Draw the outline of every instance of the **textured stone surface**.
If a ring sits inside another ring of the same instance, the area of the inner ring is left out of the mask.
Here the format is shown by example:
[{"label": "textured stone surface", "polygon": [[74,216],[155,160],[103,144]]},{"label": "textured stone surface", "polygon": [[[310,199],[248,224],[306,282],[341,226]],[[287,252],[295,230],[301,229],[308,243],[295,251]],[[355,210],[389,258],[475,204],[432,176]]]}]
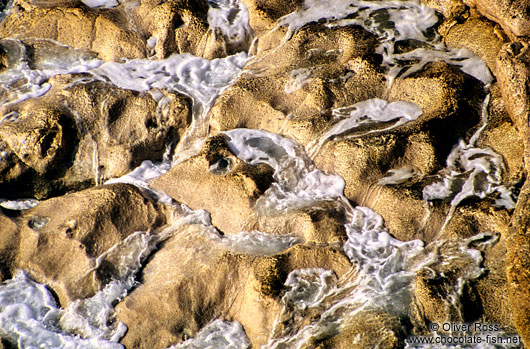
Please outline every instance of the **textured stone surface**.
[{"label": "textured stone surface", "polygon": [[527,0],[520,0],[516,1],[510,0],[464,0],[465,4],[476,7],[480,13],[492,20],[497,22],[501,25],[508,35],[515,39],[517,37],[526,37],[530,36],[530,2]]},{"label": "textured stone surface", "polygon": [[[522,188],[512,217],[510,229],[507,239],[506,272],[510,294],[510,300],[513,320],[526,346],[530,345],[530,297],[529,288],[530,282],[529,269],[530,263],[528,251],[530,246],[529,214],[528,210],[530,185],[527,178]],[[530,118],[530,52],[528,44],[523,42],[515,42],[504,46],[499,55],[497,63],[498,71],[498,78],[506,108],[511,118],[518,129],[524,148],[521,154],[524,158],[525,170],[528,177],[530,154],[530,146],[529,142],[530,132],[529,122]]]},{"label": "textured stone surface", "polygon": [[[318,169],[341,176],[345,181],[345,196],[355,205],[367,206],[380,214],[390,234],[402,241],[421,239],[431,260],[414,275],[409,306],[397,315],[382,309],[366,309],[348,318],[337,333],[327,333],[306,343],[307,348],[403,347],[406,334],[431,334],[428,323],[471,323],[475,321],[500,324],[511,334],[513,326],[530,346],[530,225],[528,172],[530,161],[530,60],[527,0],[426,0],[422,2],[440,11],[439,36],[447,46],[469,49],[484,60],[496,78],[489,88],[442,60],[427,64],[422,70],[388,83],[381,55],[375,52],[381,40],[358,26],[329,28],[323,21],[312,22],[286,38],[286,28],[275,27],[277,19],[303,6],[300,0],[243,0],[249,9],[250,25],[256,38],[251,53],[256,55],[233,85],[224,90],[209,113],[209,133],[199,154],[180,162],[149,185],[192,209],[208,211],[213,227],[204,226],[207,216],[198,211],[186,216],[182,206],[166,207],[131,185],[98,186],[108,179],[126,174],[146,159],[161,160],[167,145],[176,145],[191,123],[191,99],[161,90],[140,93],[89,80],[86,74],[50,77],[51,90],[41,97],[0,107],[0,198],[33,197],[46,200],[34,208],[21,211],[0,208],[0,280],[8,280],[19,267],[57,293],[61,306],[96,293],[115,275],[118,262],[111,258],[93,271],[96,258],[117,245],[115,257],[124,252],[118,243],[138,230],[164,237],[135,277],[138,283],[117,306],[117,318],[129,327],[121,343],[130,348],[165,348],[194,336],[213,319],[239,322],[255,348],[321,319],[322,308],[308,307],[295,314],[285,300],[287,275],[296,269],[325,268],[337,277],[339,288],[356,279],[358,270],[343,253],[346,238],[344,212],[331,202],[273,215],[255,209],[255,203],[273,183],[273,170],[265,165],[253,167],[240,160],[229,150],[221,131],[237,128],[256,128],[288,136],[305,146],[326,132],[337,119],[331,110],[373,98],[416,103],[424,113],[417,119],[393,130],[347,139],[339,136],[324,144],[313,160]],[[174,53],[189,53],[211,59],[246,49],[246,44],[232,46],[207,23],[207,0],[127,1],[112,9],[92,9],[75,0],[16,0],[12,13],[0,23],[0,27],[0,74],[16,64],[11,52],[18,38],[29,54],[30,65],[40,69],[53,54],[73,60],[99,58],[110,61],[132,58],[162,59]],[[422,188],[440,179],[449,155],[460,139],[467,141],[479,129],[482,103],[489,92],[489,120],[474,145],[493,150],[503,158],[502,180],[518,200],[514,210],[494,207],[494,197],[461,201],[449,222],[450,200],[423,201]],[[256,230],[273,235],[296,235],[300,244],[269,256],[239,252],[236,244],[223,243],[242,231]],[[412,177],[399,183],[380,184],[390,171],[404,168],[414,172]],[[0,101],[14,100],[21,83],[0,90]],[[471,239],[479,233],[491,233],[497,241],[489,241],[486,235]],[[474,274],[477,263],[485,268],[481,275]],[[3,117],[12,112],[20,114],[18,120]],[[78,51],[58,45],[53,41],[72,46]],[[399,49],[407,50],[407,43],[399,43]]]},{"label": "textured stone surface", "polygon": [[[226,55],[226,51],[220,51],[215,48],[219,45],[213,38],[213,32],[209,29],[207,19],[208,5],[206,1],[200,0],[183,1],[175,0],[161,2],[152,0],[133,2],[124,1],[120,6],[108,9],[90,8],[78,1],[48,1],[16,0],[10,15],[0,23],[0,36],[21,39],[50,39],[66,45],[95,52],[103,60],[116,61],[126,58],[144,58],[154,56],[159,59],[165,58],[174,53],[190,53],[208,58],[214,58]],[[149,38],[157,38],[153,46],[149,43]]]},{"label": "textured stone surface", "polygon": [[95,259],[134,232],[152,230],[165,223],[166,217],[163,207],[142,194],[137,188],[126,184],[116,184],[108,186],[98,187],[41,202],[38,206],[25,212],[17,221],[20,228],[18,251],[11,268],[23,268],[37,281],[48,284],[57,294],[61,305],[66,306],[70,301],[91,296],[108,282],[108,278],[112,276],[112,269],[103,267],[93,270]]},{"label": "textured stone surface", "polygon": [[[340,277],[347,273],[351,266],[346,257],[338,249],[330,248],[296,246],[272,257],[264,257],[240,254],[228,251],[208,236],[203,227],[191,225],[176,232],[161,248],[148,263],[142,271],[142,285],[137,288],[117,306],[118,319],[126,324],[130,330],[121,342],[128,347],[140,347],[163,348],[189,337],[193,337],[199,329],[211,321],[220,317],[238,321],[242,324],[253,345],[257,347],[267,343],[278,313],[281,308],[280,297],[283,284],[288,273],[294,269],[319,267],[332,270]],[[155,320],[144,316],[146,312],[158,314]]]},{"label": "textured stone surface", "polygon": [[15,112],[21,114],[17,122],[5,122],[0,125],[0,139],[5,143],[7,163],[2,162],[3,181],[0,185],[4,197],[34,196],[42,198],[63,193],[68,190],[85,188],[90,185],[100,184],[109,179],[126,174],[146,159],[161,160],[169,141],[177,142],[189,121],[191,108],[189,99],[173,93],[162,93],[161,102],[157,102],[152,95],[117,88],[102,82],[68,85],[74,77],[66,75],[54,79],[52,90],[42,98],[28,100],[9,107],[4,113]]}]

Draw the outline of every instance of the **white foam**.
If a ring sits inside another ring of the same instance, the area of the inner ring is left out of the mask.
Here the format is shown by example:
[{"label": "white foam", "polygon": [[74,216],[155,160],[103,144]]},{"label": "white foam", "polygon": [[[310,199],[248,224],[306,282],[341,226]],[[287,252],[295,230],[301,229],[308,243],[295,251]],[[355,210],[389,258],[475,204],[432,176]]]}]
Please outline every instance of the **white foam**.
[{"label": "white foam", "polygon": [[102,80],[106,80],[121,88],[138,91],[147,91],[154,88],[185,94],[193,99],[193,118],[192,123],[177,146],[175,162],[181,161],[197,153],[200,149],[203,139],[208,134],[208,124],[207,113],[218,96],[237,79],[243,67],[250,58],[246,53],[242,52],[222,59],[208,60],[188,54],[174,55],[164,60],[154,60],[138,59],[130,60],[124,63],[108,62],[90,71],[94,76]]},{"label": "white foam", "polygon": [[311,70],[304,68],[296,69],[290,72],[290,80],[286,84],[284,89],[286,93],[290,94],[295,92],[300,89],[305,85],[311,82],[309,78],[311,74]]},{"label": "white foam", "polygon": [[230,322],[222,320],[215,320],[200,330],[197,334],[195,338],[186,340],[182,343],[170,347],[167,349],[204,349],[209,348],[213,349],[217,348],[236,349],[243,349],[250,348],[250,343],[242,326],[237,322]]},{"label": "white foam", "polygon": [[155,47],[158,40],[159,39],[155,36],[151,36],[147,41],[147,45],[149,49],[153,50]]},{"label": "white foam", "polygon": [[20,120],[20,115],[18,112],[14,111],[13,111],[6,114],[0,119],[0,123],[7,122],[16,122]]},{"label": "white foam", "polygon": [[302,309],[313,308],[319,306],[330,292],[337,287],[337,277],[333,272],[320,268],[312,268],[308,269],[298,269],[291,272],[286,279],[285,284],[289,289],[282,298],[283,302],[290,304],[297,308]]},{"label": "white foam", "polygon": [[231,151],[240,159],[254,166],[263,163],[267,164],[275,170],[273,177],[275,181],[267,191],[257,200],[255,208],[262,213],[271,212],[280,212],[291,209],[300,209],[314,206],[318,201],[327,200],[333,200],[341,196],[345,185],[344,180],[339,176],[325,173],[317,169],[305,153],[303,147],[293,140],[267,131],[246,129],[234,129],[223,133],[228,136],[227,143]]},{"label": "white foam", "polygon": [[81,2],[82,2],[89,7],[94,8],[111,8],[120,5],[120,2],[117,0],[81,0]]},{"label": "white foam", "polygon": [[301,239],[297,237],[288,235],[274,235],[257,231],[252,231],[250,232],[244,231],[237,234],[233,234],[221,237],[219,240],[226,248],[237,253],[255,255],[270,256],[281,252],[301,242]]},{"label": "white foam", "polygon": [[360,102],[350,106],[333,109],[332,114],[335,120],[340,120],[333,127],[318,138],[307,145],[308,153],[311,158],[314,158],[325,143],[330,140],[340,136],[343,138],[355,138],[374,133],[387,131],[405,124],[418,118],[422,113],[421,109],[416,103],[402,101],[390,102],[378,98],[374,98]]},{"label": "white foam", "polygon": [[40,59],[31,61],[26,51],[26,47],[21,41],[14,39],[2,39],[1,44],[8,53],[10,63],[8,69],[0,74],[0,87],[9,91],[8,98],[0,101],[4,107],[32,98],[40,97],[49,91],[52,86],[46,81],[54,75],[85,72],[100,65],[101,61],[95,59],[91,59],[87,53],[79,50],[72,49],[49,40],[40,40],[56,44],[56,52],[49,50],[43,50],[44,57],[37,57]]},{"label": "white foam", "polygon": [[[0,22],[9,15],[12,9],[13,3],[14,2],[13,0],[9,0],[5,5],[3,8],[4,9],[0,11]],[[0,8],[1,10],[1,6]]]},{"label": "white foam", "polygon": [[252,30],[249,24],[249,15],[248,10],[244,4],[238,0],[210,0],[207,19],[209,25],[215,36],[221,35],[229,47],[231,52],[247,51],[253,36]]},{"label": "white foam", "polygon": [[[324,2],[317,0],[305,0],[300,9],[283,17],[278,21],[277,26],[287,26],[288,30],[285,40],[289,39],[295,32],[308,23],[325,20],[328,27],[359,25],[368,31],[378,36],[381,42],[376,51],[383,56],[383,64],[388,67],[388,76],[390,84],[397,76],[405,77],[422,69],[427,63],[440,60],[459,66],[461,70],[488,85],[494,80],[484,62],[469,51],[462,49],[447,49],[433,28],[439,20],[434,10],[415,1],[379,1],[335,0]],[[421,43],[420,47],[405,53],[399,53],[395,48],[396,42],[411,40],[417,43]]]},{"label": "white foam", "polygon": [[385,176],[378,181],[378,185],[396,185],[404,183],[415,176],[416,172],[412,168],[408,167],[401,167],[403,168],[393,169],[389,170]]},{"label": "white foam", "polygon": [[497,205],[510,209],[514,208],[515,204],[510,191],[503,183],[504,164],[502,156],[496,153],[490,148],[479,148],[474,145],[486,126],[489,118],[487,110],[489,95],[484,100],[482,111],[482,121],[480,126],[467,143],[461,139],[449,155],[446,162],[447,167],[438,174],[440,180],[426,186],[423,190],[423,199],[428,201],[437,200],[450,200],[451,207],[442,229],[446,226],[451,219],[457,207],[463,200],[474,197],[482,199],[496,193],[500,197],[495,200]]},{"label": "white foam", "polygon": [[110,349],[123,348],[123,346],[105,339],[93,338],[84,339],[79,337],[66,334],[60,325],[59,320],[65,311],[58,307],[52,295],[46,287],[33,281],[24,272],[18,271],[13,278],[0,286],[0,335],[5,339],[21,348],[95,348],[106,348]]},{"label": "white foam", "polygon": [[11,210],[24,210],[32,208],[37,206],[37,205],[41,202],[35,199],[24,199],[12,200],[0,199],[0,206]]}]

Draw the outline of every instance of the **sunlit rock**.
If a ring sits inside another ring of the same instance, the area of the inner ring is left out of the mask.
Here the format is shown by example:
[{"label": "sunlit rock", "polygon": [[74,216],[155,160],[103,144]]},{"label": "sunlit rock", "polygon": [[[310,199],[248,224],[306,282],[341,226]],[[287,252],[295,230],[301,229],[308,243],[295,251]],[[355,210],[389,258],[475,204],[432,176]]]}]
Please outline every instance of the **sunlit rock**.
[{"label": "sunlit rock", "polygon": [[[102,288],[119,270],[118,256],[120,251],[125,254],[127,250],[118,244],[134,232],[152,230],[164,224],[166,219],[164,208],[142,194],[137,188],[130,185],[117,184],[109,186],[94,188],[41,202],[38,206],[25,212],[21,217],[16,220],[20,228],[18,250],[11,263],[11,270],[18,268],[24,269],[37,281],[48,284],[57,293],[60,303],[64,306],[75,299],[89,297]],[[115,254],[104,255],[115,245]]]},{"label": "sunlit rock", "polygon": [[[273,257],[262,256],[258,254],[250,255],[237,253],[237,244],[230,253],[211,236],[203,226],[191,225],[178,230],[161,248],[146,265],[142,273],[142,284],[137,288],[117,306],[118,319],[126,324],[130,330],[121,342],[128,347],[148,346],[154,348],[164,348],[171,344],[175,344],[195,335],[203,327],[215,319],[222,318],[241,323],[253,345],[259,347],[267,342],[281,307],[279,295],[283,294],[285,278],[292,269],[322,267],[332,270],[339,276],[346,274],[351,267],[346,257],[341,252],[329,247],[325,248],[296,246]],[[158,314],[155,320],[144,316],[146,311]]]},{"label": "sunlit rock", "polygon": [[[54,80],[52,89],[44,98],[25,101],[4,110],[4,114],[17,115],[16,119],[4,119],[0,126],[0,137],[9,147],[4,155],[13,161],[4,171],[6,189],[3,196],[18,196],[21,187],[23,193],[29,193],[42,198],[73,189],[81,189],[94,184],[100,184],[111,178],[124,175],[146,159],[161,159],[171,139],[176,145],[189,120],[190,104],[188,99],[180,95],[158,91],[150,93],[139,93],[114,87],[102,82],[76,84],[73,76],[61,76]],[[18,180],[11,177],[14,171],[27,173],[26,177],[20,176]],[[44,186],[41,181],[48,181]]]},{"label": "sunlit rock", "polygon": [[236,234],[242,231],[255,230],[278,235],[294,235],[309,241],[325,243],[344,241],[343,212],[332,205],[319,205],[305,209],[280,212],[269,212],[256,210],[256,203],[274,182],[272,169],[265,164],[255,167],[247,164],[236,157],[227,146],[225,137],[221,135],[208,139],[205,143],[200,154],[177,165],[166,174],[155,180],[151,187],[162,190],[180,202],[184,203],[194,209],[204,209],[210,213],[213,225],[226,234]]},{"label": "sunlit rock", "polygon": [[448,46],[458,48],[465,48],[471,51],[485,61],[491,71],[496,75],[496,59],[499,51],[503,44],[507,42],[507,38],[501,29],[495,23],[473,13],[462,23],[456,20],[448,21],[440,31],[444,37],[444,41]]},{"label": "sunlit rock", "polygon": [[304,145],[310,142],[328,122],[331,116],[325,111],[382,95],[385,85],[384,76],[375,63],[377,59],[370,56],[377,42],[374,36],[359,28],[335,28],[331,29],[318,25],[311,25],[304,28],[295,34],[292,39],[276,49],[258,55],[246,68],[251,70],[245,74],[218,99],[211,112],[210,126],[219,131],[240,127],[263,129],[272,132],[280,132],[293,138]]},{"label": "sunlit rock", "polygon": [[507,0],[464,0],[465,5],[476,7],[480,13],[492,20],[499,23],[510,37],[514,40],[518,37],[528,37],[530,34],[530,14],[529,16],[530,3],[526,0],[513,1]]},{"label": "sunlit rock", "polygon": [[12,272],[15,266],[14,263],[16,255],[18,250],[20,238],[20,227],[11,219],[0,212],[0,223],[2,227],[2,234],[0,234],[0,280],[3,281],[12,277]]},{"label": "sunlit rock", "polygon": [[[529,183],[527,178],[521,190],[512,218],[510,230],[507,240],[506,271],[510,293],[510,300],[514,322],[526,346],[530,341],[529,321],[530,307],[528,288],[530,281],[528,274],[529,261],[527,252],[530,245],[528,204],[529,206]],[[508,113],[519,131],[524,149],[522,153],[527,173],[529,168],[528,163],[529,157],[529,139],[530,135],[529,126],[530,105],[529,101],[530,95],[528,84],[530,77],[529,63],[530,55],[528,49],[528,44],[521,42],[514,42],[503,47],[501,51],[497,62],[499,83]]]}]

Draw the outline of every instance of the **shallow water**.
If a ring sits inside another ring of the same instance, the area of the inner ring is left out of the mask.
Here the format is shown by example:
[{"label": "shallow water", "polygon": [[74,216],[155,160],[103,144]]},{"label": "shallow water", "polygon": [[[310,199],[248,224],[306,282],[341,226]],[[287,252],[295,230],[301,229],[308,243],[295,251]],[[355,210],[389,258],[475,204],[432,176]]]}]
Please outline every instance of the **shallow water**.
[{"label": "shallow water", "polygon": [[[62,348],[120,348],[117,343],[127,329],[115,321],[114,304],[136,285],[135,275],[158,244],[186,224],[199,224],[212,243],[228,251],[253,255],[274,255],[304,241],[294,236],[273,236],[257,231],[224,236],[212,225],[208,211],[188,209],[165,193],[151,189],[148,182],[170,170],[172,166],[196,154],[208,133],[208,112],[218,96],[236,80],[252,57],[247,54],[253,34],[248,24],[248,11],[241,2],[234,0],[211,0],[207,23],[236,54],[220,59],[208,60],[188,54],[174,55],[164,60],[136,59],[120,63],[102,62],[80,51],[64,48],[60,57],[52,52],[37,62],[30,62],[25,46],[16,40],[3,40],[2,45],[10,49],[11,67],[0,75],[0,87],[10,90],[9,98],[1,102],[5,106],[44,95],[50,88],[48,81],[53,75],[86,72],[88,81],[102,80],[121,88],[150,93],[164,108],[164,102],[159,89],[186,94],[193,100],[193,122],[172,155],[170,145],[164,161],[157,163],[147,160],[126,176],[110,180],[106,184],[121,182],[133,184],[150,193],[153,198],[173,208],[177,217],[172,228],[157,236],[144,232],[137,232],[95,260],[95,268],[107,259],[118,264],[117,273],[109,284],[92,298],[75,302],[65,309],[61,309],[45,286],[32,281],[22,271],[0,288],[0,329],[2,334],[22,347],[43,346]],[[224,132],[230,150],[241,160],[253,166],[266,163],[274,170],[272,186],[256,201],[255,211],[268,215],[280,212],[318,207],[322,202],[333,202],[345,213],[347,239],[342,249],[352,264],[352,270],[340,278],[329,270],[318,268],[293,270],[287,277],[282,302],[283,306],[266,348],[301,348],[316,337],[337,333],[348,319],[367,309],[379,309],[402,317],[407,313],[415,277],[420,270],[440,276],[444,265],[458,261],[462,266],[456,272],[449,299],[455,308],[459,308],[459,297],[466,281],[478,278],[483,272],[481,249],[496,242],[496,236],[483,234],[462,241],[442,240],[426,246],[419,240],[403,242],[392,237],[378,214],[367,207],[354,207],[344,195],[345,182],[340,176],[320,171],[312,161],[326,142],[388,131],[421,117],[422,110],[414,103],[373,99],[332,110],[333,119],[326,131],[305,148],[292,139],[262,130],[236,129]],[[324,19],[327,26],[361,25],[381,38],[378,52],[382,55],[389,83],[421,70],[429,61],[444,60],[482,81],[486,89],[493,79],[484,62],[469,52],[445,47],[433,29],[439,19],[433,10],[411,1],[330,1],[305,0],[299,10],[280,19],[277,27],[287,27],[286,40],[305,24]],[[509,190],[502,183],[503,163],[501,157],[490,149],[480,149],[475,146],[477,135],[458,143],[447,159],[447,168],[439,174],[440,180],[423,189],[424,200],[451,199],[452,209],[448,216],[449,220],[460,201],[472,196],[483,198],[495,193],[501,194],[497,204],[512,208],[513,202]],[[250,343],[240,323],[217,319],[199,331],[195,337],[170,348],[248,348]],[[311,80],[311,70],[294,70],[284,92],[293,93]],[[382,180],[381,185],[394,185],[411,177],[415,174],[407,169],[401,169]],[[12,210],[23,210],[39,203],[31,200],[2,201],[0,205]],[[280,318],[306,317],[310,310],[320,315],[303,325],[292,320],[280,325]],[[120,5],[116,0],[84,0],[89,7],[111,7]],[[407,52],[397,52],[396,44],[403,41],[414,41],[419,47]],[[17,122],[17,115],[5,114],[0,122]],[[483,112],[483,125],[487,123],[487,113]],[[485,241],[483,245],[477,247],[477,241]],[[156,37],[149,44],[155,46]]]}]

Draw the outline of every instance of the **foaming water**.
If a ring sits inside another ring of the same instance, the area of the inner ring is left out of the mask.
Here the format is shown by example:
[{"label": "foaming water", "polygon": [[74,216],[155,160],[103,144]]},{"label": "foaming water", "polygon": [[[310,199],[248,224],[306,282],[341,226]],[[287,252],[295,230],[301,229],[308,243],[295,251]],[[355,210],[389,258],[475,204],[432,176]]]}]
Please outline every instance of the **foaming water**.
[{"label": "foaming water", "polygon": [[51,293],[44,285],[35,282],[20,270],[13,278],[0,287],[0,333],[3,338],[15,343],[20,348],[95,348],[105,348],[112,349],[123,348],[122,345],[100,338],[90,338],[84,339],[77,336],[66,334],[60,325],[60,320],[65,311],[58,307]]},{"label": "foaming water", "polygon": [[240,51],[247,52],[253,37],[253,32],[249,24],[249,15],[248,10],[245,5],[238,0],[208,0],[209,7],[208,14],[208,23],[215,36],[221,35],[226,45],[225,51],[239,52]]},{"label": "foaming water", "polygon": [[181,93],[192,98],[193,102],[193,118],[192,123],[179,143],[176,150],[176,161],[181,161],[197,153],[202,143],[203,138],[207,136],[208,129],[207,114],[216,98],[229,86],[233,83],[249,59],[247,53],[241,52],[235,55],[220,59],[208,60],[188,54],[174,55],[164,60],[157,61],[141,59],[135,59],[122,63],[108,62],[95,69],[91,70],[91,74],[102,80],[108,81],[121,88],[138,91],[146,91],[155,88]]},{"label": "foaming water", "polygon": [[[305,0],[299,10],[283,17],[277,22],[277,27],[288,27],[285,42],[298,30],[307,23],[325,21],[327,27],[359,25],[368,31],[378,36],[381,42],[376,52],[383,56],[383,63],[388,69],[388,79],[390,84],[397,77],[405,77],[422,69],[427,63],[441,60],[458,67],[466,73],[488,85],[494,80],[485,63],[468,50],[447,48],[441,41],[434,28],[440,20],[434,10],[415,1],[376,1],[336,0],[323,2],[318,0]],[[404,43],[413,49],[404,53],[400,48]]]},{"label": "foaming water", "polygon": [[[406,314],[417,273],[420,269],[434,278],[455,268],[454,277],[448,289],[448,301],[456,310],[460,308],[459,298],[466,282],[482,275],[484,271],[479,245],[494,243],[496,239],[485,234],[463,241],[438,241],[427,246],[418,240],[403,242],[391,237],[378,213],[364,207],[353,207],[343,194],[345,183],[341,177],[318,170],[311,160],[326,142],[349,137],[361,137],[370,133],[386,131],[414,120],[422,114],[419,106],[408,102],[395,102],[373,99],[333,110],[334,123],[328,131],[308,146],[308,152],[293,139],[260,130],[237,129],[224,132],[231,151],[242,160],[252,165],[267,164],[274,169],[274,183],[256,203],[255,210],[265,214],[316,207],[323,201],[336,202],[345,211],[347,240],[342,249],[352,263],[351,271],[339,278],[332,271],[320,268],[294,270],[288,275],[281,301],[283,305],[266,348],[299,348],[309,344],[311,339],[336,334],[347,319],[362,311],[381,310],[400,316]],[[158,244],[186,224],[202,225],[202,232],[215,246],[239,253],[268,256],[280,253],[301,241],[294,236],[276,236],[255,231],[224,236],[212,225],[208,211],[190,209],[162,192],[150,189],[148,181],[168,171],[173,164],[195,154],[207,133],[208,111],[220,94],[235,81],[250,58],[245,52],[212,61],[188,54],[175,55],[163,60],[134,59],[119,63],[106,63],[93,59],[78,51],[67,49],[67,56],[43,59],[37,65],[29,59],[24,45],[20,41],[7,39],[1,43],[10,50],[11,66],[0,75],[0,86],[11,91],[5,105],[45,94],[51,87],[47,80],[53,75],[71,73],[89,73],[88,81],[103,80],[122,88],[151,93],[162,111],[168,104],[158,89],[185,94],[193,100],[193,121],[172,159],[169,151],[161,163],[145,161],[130,174],[106,183],[124,182],[134,184],[156,199],[174,209],[176,220],[171,227],[157,235],[141,232],[135,233],[94,260],[94,271],[107,262],[117,266],[117,273],[104,289],[91,298],[74,302],[66,309],[60,309],[44,286],[31,281],[22,272],[0,288],[0,331],[11,340],[25,346],[117,348],[126,328],[115,319],[114,306],[135,284],[135,274]],[[492,78],[484,63],[468,51],[445,48],[433,27],[440,21],[433,10],[412,1],[331,1],[305,0],[301,9],[279,20],[278,25],[288,27],[287,39],[305,24],[325,19],[328,26],[360,25],[380,38],[381,43],[378,49],[388,70],[388,81],[420,71],[429,62],[442,60],[454,65],[488,85]],[[489,149],[476,149],[474,135],[469,143],[459,143],[448,159],[448,174],[440,184],[435,183],[424,191],[427,200],[452,198],[452,209],[469,194],[481,197],[498,191],[507,206],[500,184],[502,158]],[[215,35],[221,35],[230,50],[247,50],[252,35],[248,22],[248,10],[237,0],[211,0],[208,21]],[[250,344],[240,323],[217,320],[202,329],[197,336],[171,348],[248,348]],[[284,92],[293,93],[310,81],[311,70],[293,70]],[[83,0],[90,7],[111,7],[118,5],[118,0]],[[409,172],[398,172],[385,183],[390,184],[405,180]],[[7,113],[0,122],[16,122],[18,115]],[[462,190],[458,193],[448,191],[460,181]],[[148,40],[149,47],[156,46],[156,36]],[[23,208],[24,204],[14,203],[9,206]],[[402,46],[414,47],[403,53]],[[463,167],[467,170],[460,173],[455,170]]]},{"label": "foaming water", "polygon": [[317,169],[305,153],[304,148],[294,140],[280,135],[261,130],[241,129],[235,129],[223,132],[227,137],[227,143],[231,151],[240,159],[255,166],[261,163],[269,164],[274,170],[273,177],[275,181],[271,186],[257,201],[255,205],[256,210],[264,212],[280,212],[288,210],[305,208],[314,206],[319,200],[332,200],[341,196],[345,185],[344,180],[339,176],[325,173]]},{"label": "foaming water", "polygon": [[120,5],[120,2],[117,0],[82,0],[80,1],[89,7],[94,8],[111,8]]},{"label": "foaming water", "polygon": [[333,127],[315,140],[308,144],[307,149],[309,155],[312,159],[316,156],[323,145],[330,140],[339,138],[340,139],[358,138],[369,134],[388,131],[416,119],[422,115],[422,110],[416,103],[402,101],[390,102],[378,98],[374,98],[354,104],[350,106],[332,109],[332,114],[335,120],[339,120]]},{"label": "foaming water", "polygon": [[12,200],[0,199],[0,206],[7,209],[12,210],[24,210],[29,209],[35,207],[40,203],[38,200],[34,199],[24,199]]},{"label": "foaming water", "polygon": [[5,3],[6,4],[0,3],[0,21],[1,21],[6,17],[8,16],[12,9],[13,4],[14,0],[10,0]]},{"label": "foaming water", "polygon": [[48,81],[53,75],[76,73],[83,73],[100,65],[102,62],[95,59],[93,55],[81,50],[76,50],[71,48],[49,40],[37,40],[37,45],[32,58],[28,53],[28,49],[21,41],[14,39],[4,39],[0,41],[0,45],[7,54],[8,65],[6,70],[0,74],[0,89],[7,91],[0,101],[0,104],[4,107],[32,98],[40,97],[50,90],[51,85]]},{"label": "foaming water", "polygon": [[[469,280],[479,277],[483,271],[481,253],[473,247],[471,241],[450,242],[446,241],[438,242],[439,246],[430,245],[426,247],[420,240],[402,242],[392,237],[384,225],[383,220],[376,212],[365,207],[353,207],[343,195],[344,182],[341,177],[325,173],[315,168],[301,146],[291,139],[260,130],[236,129],[224,132],[231,151],[240,159],[252,165],[263,163],[270,165],[275,171],[273,176],[275,181],[256,203],[257,210],[276,211],[315,206],[322,201],[333,201],[342,206],[346,216],[345,228],[348,238],[343,248],[353,266],[353,270],[339,280],[333,272],[320,268],[295,270],[290,273],[285,284],[287,291],[282,298],[283,309],[278,319],[306,318],[309,310],[320,314],[314,321],[303,326],[293,320],[276,324],[267,348],[301,348],[313,338],[336,333],[347,319],[363,310],[378,309],[400,316],[406,315],[417,272],[422,268],[427,268],[438,276],[438,266],[462,261],[462,271],[454,281],[455,294],[451,301],[458,305],[463,285]],[[490,236],[482,235],[472,241],[483,239],[488,240]],[[445,249],[441,246],[454,246]]]},{"label": "foaming water", "polygon": [[215,320],[200,330],[195,338],[187,340],[182,343],[170,347],[167,349],[199,349],[210,348],[243,349],[250,348],[250,342],[247,337],[242,326],[237,322],[229,322],[221,320]]},{"label": "foaming water", "polygon": [[487,109],[490,98],[488,94],[483,103],[481,125],[468,141],[460,140],[450,153],[446,161],[447,167],[438,174],[439,180],[423,188],[423,199],[428,201],[437,200],[450,200],[451,207],[443,226],[442,231],[452,218],[457,207],[463,200],[474,197],[483,199],[492,194],[498,194],[498,198],[494,201],[496,206],[512,209],[516,206],[511,192],[503,183],[504,164],[502,156],[496,153],[490,148],[477,148],[475,144],[487,124],[489,116]]}]

